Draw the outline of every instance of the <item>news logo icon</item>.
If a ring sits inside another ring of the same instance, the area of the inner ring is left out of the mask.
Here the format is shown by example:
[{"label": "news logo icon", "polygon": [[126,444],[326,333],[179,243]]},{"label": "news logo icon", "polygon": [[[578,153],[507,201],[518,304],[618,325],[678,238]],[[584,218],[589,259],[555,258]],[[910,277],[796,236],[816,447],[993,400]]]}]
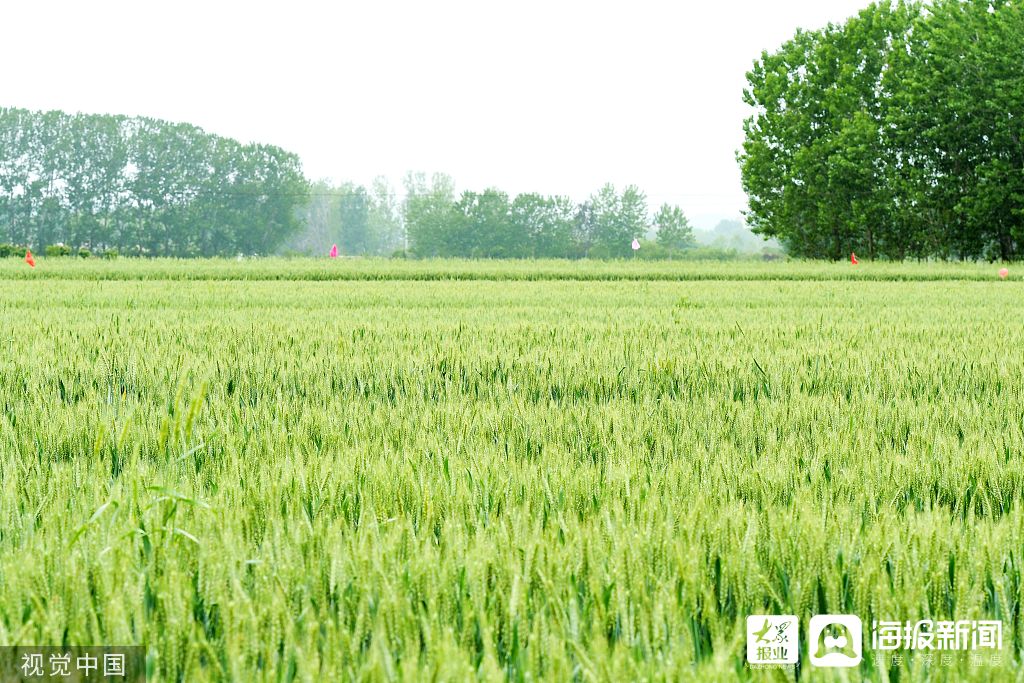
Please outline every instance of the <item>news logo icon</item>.
[{"label": "news logo icon", "polygon": [[817,667],[854,667],[861,664],[863,648],[863,629],[861,619],[854,615],[815,615],[810,621],[808,632],[810,663]]},{"label": "news logo icon", "polygon": [[754,665],[789,665],[796,664],[799,658],[799,629],[796,615],[752,615],[747,618],[747,662]]}]

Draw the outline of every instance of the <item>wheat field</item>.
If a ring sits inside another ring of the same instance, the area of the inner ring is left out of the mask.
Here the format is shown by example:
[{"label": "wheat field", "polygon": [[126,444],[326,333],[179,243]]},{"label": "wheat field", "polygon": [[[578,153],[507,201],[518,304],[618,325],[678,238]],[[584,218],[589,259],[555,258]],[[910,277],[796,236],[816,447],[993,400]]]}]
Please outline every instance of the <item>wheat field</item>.
[{"label": "wheat field", "polygon": [[[17,261],[0,264],[0,645],[141,644],[151,681],[540,680],[1021,680],[1024,537],[1024,285],[986,265],[849,264],[301,261],[41,261],[33,272]],[[856,613],[863,619],[1001,619],[1002,657],[979,666],[963,655],[946,664],[910,655],[895,663],[871,654],[852,672],[798,669],[755,671],[745,661],[746,615]]]}]

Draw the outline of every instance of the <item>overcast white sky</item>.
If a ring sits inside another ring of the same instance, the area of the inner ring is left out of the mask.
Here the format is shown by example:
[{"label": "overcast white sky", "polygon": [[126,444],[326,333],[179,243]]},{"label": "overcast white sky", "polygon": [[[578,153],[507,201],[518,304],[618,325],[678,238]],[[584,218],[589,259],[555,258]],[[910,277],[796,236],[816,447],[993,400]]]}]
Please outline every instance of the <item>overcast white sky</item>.
[{"label": "overcast white sky", "polygon": [[509,192],[537,191],[583,198],[605,182],[640,185],[654,205],[664,201],[680,204],[699,227],[710,227],[721,217],[738,217],[745,205],[734,155],[742,140],[744,74],[762,49],[775,49],[799,27],[814,28],[849,17],[870,0],[730,0],[705,2],[449,1],[276,2],[59,2],[4,2],[0,11],[0,106],[151,116],[194,123],[216,134],[280,145],[301,155],[308,176],[367,183],[377,174],[399,182],[406,169],[451,173],[461,190],[497,186]]}]

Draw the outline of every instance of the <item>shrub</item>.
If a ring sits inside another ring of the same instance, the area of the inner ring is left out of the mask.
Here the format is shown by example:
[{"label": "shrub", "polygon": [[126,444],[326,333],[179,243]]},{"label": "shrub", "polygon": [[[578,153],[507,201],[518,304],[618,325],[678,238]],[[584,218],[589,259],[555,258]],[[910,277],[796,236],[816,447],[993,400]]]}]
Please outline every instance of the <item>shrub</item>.
[{"label": "shrub", "polygon": [[657,242],[643,241],[640,248],[635,254],[637,258],[648,260],[655,260],[675,258],[680,258],[681,250],[671,248]]},{"label": "shrub", "polygon": [[44,250],[45,255],[48,257],[59,257],[71,255],[72,251],[71,247],[63,244],[58,244],[54,245],[47,245]]}]

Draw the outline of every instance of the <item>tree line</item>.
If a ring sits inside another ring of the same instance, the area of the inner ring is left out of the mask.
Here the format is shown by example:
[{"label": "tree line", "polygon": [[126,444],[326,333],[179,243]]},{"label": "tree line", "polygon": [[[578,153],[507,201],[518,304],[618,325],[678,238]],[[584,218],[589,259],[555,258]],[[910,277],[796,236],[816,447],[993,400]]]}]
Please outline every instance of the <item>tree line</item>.
[{"label": "tree line", "polygon": [[456,193],[453,179],[443,174],[408,173],[402,199],[383,178],[369,186],[306,181],[296,155],[269,145],[247,145],[208,133],[194,126],[147,118],[0,109],[0,253],[20,253],[29,246],[53,255],[100,252],[177,257],[275,253],[285,251],[319,254],[336,242],[342,254],[488,258],[605,258],[630,256],[633,239],[646,240],[643,257],[669,256],[695,245],[692,229],[681,209],[666,204],[650,216],[644,193],[638,187],[605,185],[580,204],[566,197],[526,193],[513,197],[496,188]]},{"label": "tree line", "polygon": [[0,108],[0,242],[42,249],[52,245],[150,256],[205,256],[271,252],[301,228],[297,209],[307,203],[309,190],[298,156],[271,145],[245,144],[204,132],[195,126],[140,117],[71,114]]},{"label": "tree line", "polygon": [[346,182],[336,186],[325,180],[312,183],[309,201],[298,210],[303,229],[284,243],[282,252],[308,255],[323,255],[332,244],[337,244],[342,255],[392,255],[405,249],[406,239],[403,227],[401,204],[392,187],[385,178],[380,177],[375,179],[369,188],[355,183]]},{"label": "tree line", "polygon": [[178,257],[295,252],[322,254],[334,242],[345,255],[400,255],[424,257],[517,258],[602,258],[631,256],[631,241],[655,237],[645,245],[643,257],[669,256],[696,244],[690,224],[680,208],[665,204],[651,217],[644,193],[632,185],[620,190],[608,184],[579,204],[566,197],[528,193],[512,197],[497,188],[456,193],[453,179],[443,174],[408,173],[402,199],[383,178],[369,186],[306,181],[297,156],[271,145],[245,144],[208,133],[195,126],[141,117],[73,114],[0,108],[0,254],[23,253],[26,246],[54,255],[99,252]]},{"label": "tree line", "polygon": [[778,238],[794,256],[844,259],[852,250],[869,258],[1018,259],[1024,245],[1024,4],[1021,0],[936,0],[932,2],[876,2],[845,23],[810,32],[799,31],[775,53],[764,53],[747,75],[745,98],[755,111],[745,122],[745,139],[739,159],[749,203],[748,221],[757,233]]},{"label": "tree line", "polygon": [[646,240],[643,257],[667,257],[696,246],[692,228],[681,208],[666,204],[650,216],[646,198],[637,186],[627,186],[620,191],[608,183],[580,204],[566,197],[527,193],[513,197],[497,188],[457,193],[453,179],[445,174],[408,173],[404,180],[404,198],[399,202],[393,189],[381,178],[370,188],[348,183],[333,188],[325,183],[315,183],[312,198],[304,214],[306,230],[289,243],[290,248],[305,253],[321,253],[325,245],[337,243],[342,254],[406,255],[420,257],[513,258],[609,258],[631,256],[633,239]]}]

